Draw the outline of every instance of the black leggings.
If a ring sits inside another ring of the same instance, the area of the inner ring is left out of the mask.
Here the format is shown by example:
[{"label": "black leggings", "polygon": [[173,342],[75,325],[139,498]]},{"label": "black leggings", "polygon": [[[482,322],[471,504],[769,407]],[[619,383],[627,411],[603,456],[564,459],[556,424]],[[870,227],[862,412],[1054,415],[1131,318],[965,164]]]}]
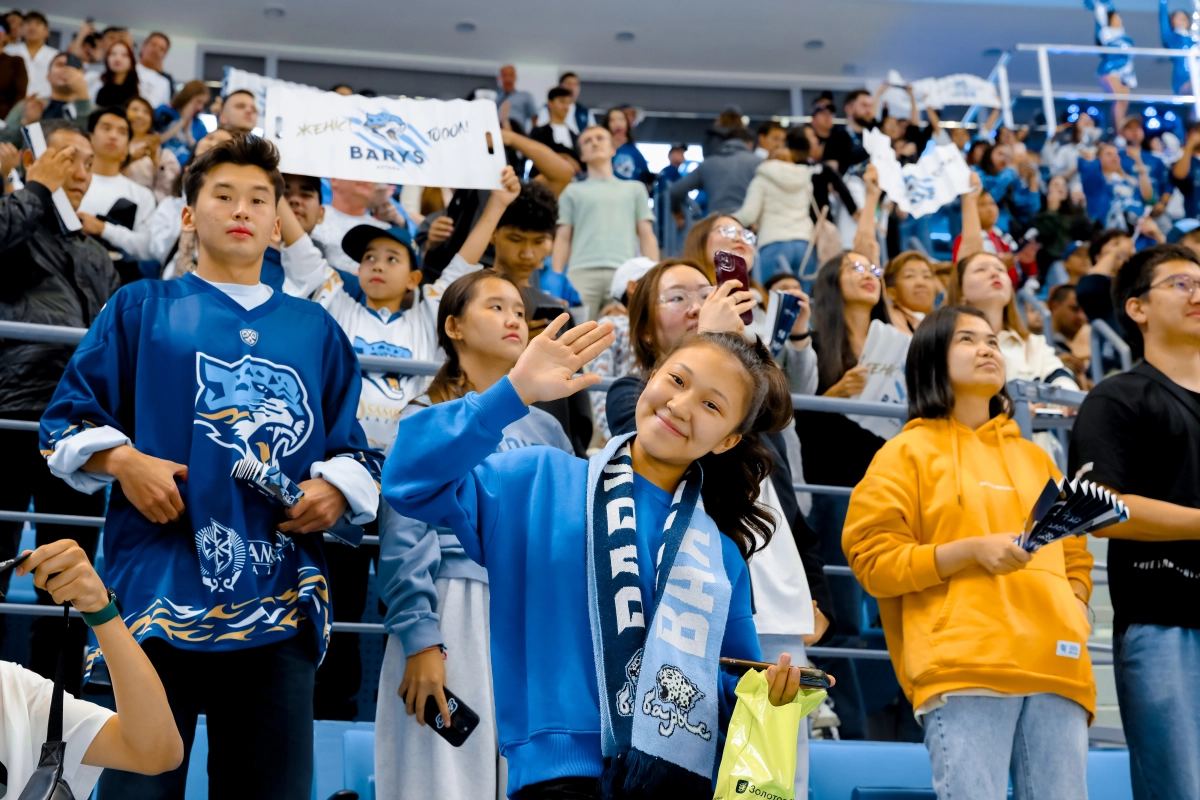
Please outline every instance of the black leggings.
[{"label": "black leggings", "polygon": [[513,796],[513,800],[599,800],[600,796],[598,779],[594,778],[565,777],[535,784],[522,788],[517,794]]}]

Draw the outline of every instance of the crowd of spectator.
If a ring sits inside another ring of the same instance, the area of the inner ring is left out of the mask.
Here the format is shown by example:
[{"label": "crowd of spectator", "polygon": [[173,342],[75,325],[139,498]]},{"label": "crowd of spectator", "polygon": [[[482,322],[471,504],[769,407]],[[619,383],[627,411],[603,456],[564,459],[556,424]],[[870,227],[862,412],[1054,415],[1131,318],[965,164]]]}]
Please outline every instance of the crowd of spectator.
[{"label": "crowd of spectator", "polygon": [[[1011,541],[1046,480],[1089,475],[1125,497],[1136,521],[1113,529],[1108,561],[1116,621],[1117,686],[1138,797],[1185,797],[1194,783],[1200,623],[1194,611],[1200,422],[1200,123],[1181,136],[1115,103],[1111,130],[1096,109],[1076,110],[1036,148],[1029,130],[945,124],[934,110],[882,104],[886,86],[818,96],[805,123],[749,122],[731,109],[707,129],[700,164],[677,142],[657,175],[638,145],[638,110],[582,106],[580,76],[567,71],[539,103],[505,64],[493,90],[508,164],[495,191],[388,185],[279,171],[251,91],[214,96],[204,81],[180,82],[162,69],[171,37],[84,25],[61,52],[50,47],[47,18],[35,10],[0,19],[0,174],[1,320],[91,329],[79,350],[52,342],[0,341],[0,418],[41,424],[41,431],[0,429],[8,448],[0,509],[107,517],[105,578],[124,602],[122,631],[74,623],[67,646],[87,651],[86,679],[149,721],[115,744],[101,737],[102,716],[87,729],[105,747],[66,752],[76,796],[86,796],[103,766],[99,797],[180,797],[198,712],[208,714],[212,796],[293,797],[312,781],[312,719],[356,719],[363,672],[355,633],[331,634],[330,623],[361,620],[373,568],[388,635],[376,706],[376,776],[379,796],[613,797],[637,745],[606,710],[558,735],[523,674],[550,675],[544,659],[564,659],[563,691],[586,692],[609,645],[585,609],[599,578],[581,567],[601,490],[580,462],[637,476],[623,501],[639,513],[626,555],[611,550],[613,578],[666,541],[696,464],[706,473],[698,523],[725,533],[721,654],[772,662],[773,703],[795,695],[790,665],[811,661],[837,678],[817,729],[860,740],[872,731],[929,744],[938,797],[970,796],[975,774],[1002,795],[1008,774],[1053,797],[1080,797],[1096,690],[1086,650],[1092,561],[1081,539],[1028,555]],[[882,189],[863,140],[872,129],[886,134],[900,163],[914,163],[933,145],[954,145],[970,168],[970,188],[930,217],[909,217]],[[907,337],[908,426],[889,437],[840,412],[778,408],[787,394],[859,399],[872,378],[865,351],[880,328]],[[1014,379],[1087,392],[1069,443],[1044,431],[1023,442],[1004,386]],[[216,423],[283,409],[309,426],[298,440],[224,444]],[[276,488],[305,494],[284,516],[227,478],[229,449],[272,468]],[[450,718],[447,684],[482,720],[468,747],[451,750],[424,728],[427,701]],[[33,567],[68,539],[72,564],[97,560],[97,528],[39,522]],[[851,658],[806,658],[808,646],[858,648],[877,622],[892,654],[894,673],[882,677]],[[579,531],[577,563],[527,597],[520,582],[563,567],[542,529],[556,515]],[[760,345],[775,292],[796,297],[800,311],[773,356]],[[56,674],[59,629],[49,617],[34,624],[30,667],[48,680]],[[445,363],[433,378],[357,367],[355,354]],[[270,731],[288,730],[259,754],[272,765],[246,784],[230,764]],[[378,547],[306,537],[345,524],[380,537]],[[717,283],[718,252],[745,260],[750,284]],[[267,336],[325,355],[320,370],[295,366]],[[1119,14],[1096,2],[1098,40],[1123,42]],[[1115,92],[1136,84],[1124,61],[1110,57],[1100,76]],[[129,674],[162,678],[141,709],[128,699]],[[16,556],[22,523],[0,522],[0,559]],[[182,738],[147,744],[167,705]],[[807,723],[797,749],[796,790],[808,785]],[[21,131],[39,122],[48,149],[35,159]],[[38,602],[70,600],[41,570]],[[650,621],[655,588],[628,584]],[[1035,728],[1048,744],[1036,759],[1019,740]],[[670,253],[655,233],[667,225],[683,243]],[[794,490],[805,484],[855,489],[852,495]],[[1140,364],[1120,376],[1122,340]],[[1147,675],[1154,658],[1173,666],[1169,678]],[[934,224],[949,231],[949,254],[934,244]],[[1094,348],[1096,323],[1120,337]],[[78,695],[86,675],[74,668],[65,686]],[[193,693],[188,686],[202,674],[224,674]],[[221,391],[260,405],[217,404]]]}]

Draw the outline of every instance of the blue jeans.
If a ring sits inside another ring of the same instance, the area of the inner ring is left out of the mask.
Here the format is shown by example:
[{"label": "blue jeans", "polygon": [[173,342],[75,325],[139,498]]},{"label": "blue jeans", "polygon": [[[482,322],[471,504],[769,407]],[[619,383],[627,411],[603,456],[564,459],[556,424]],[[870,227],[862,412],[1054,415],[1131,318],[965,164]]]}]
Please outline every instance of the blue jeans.
[{"label": "blue jeans", "polygon": [[1088,751],[1087,711],[1075,702],[1054,694],[1036,694],[1024,697],[951,696],[944,706],[924,715],[925,741],[930,757],[937,800],[1005,800],[1011,773],[1014,800],[1086,800]]},{"label": "blue jeans", "polygon": [[1121,717],[1129,750],[1134,800],[1189,800],[1200,797],[1200,630],[1136,624],[1114,636],[1114,670]]},{"label": "blue jeans", "polygon": [[792,240],[771,243],[762,246],[759,251],[759,260],[761,274],[764,280],[780,272],[785,272],[798,277],[801,263],[809,246],[809,242],[805,240]]}]

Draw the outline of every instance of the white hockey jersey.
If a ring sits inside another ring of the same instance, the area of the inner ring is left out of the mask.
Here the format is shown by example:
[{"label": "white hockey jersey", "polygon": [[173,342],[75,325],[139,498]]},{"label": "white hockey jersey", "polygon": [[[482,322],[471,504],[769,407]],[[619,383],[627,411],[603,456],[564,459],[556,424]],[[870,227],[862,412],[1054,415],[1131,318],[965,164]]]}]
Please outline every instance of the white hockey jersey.
[{"label": "white hockey jersey", "polygon": [[[348,293],[342,273],[330,266],[307,234],[291,246],[282,248],[282,263],[286,278],[284,292],[309,298],[323,306],[342,328],[356,353],[361,355],[380,356],[442,362],[446,356],[438,345],[436,326],[440,298],[446,287],[456,279],[481,268],[455,256],[437,281],[423,287],[409,310],[395,313],[369,309],[364,302]],[[431,377],[364,371],[361,395],[357,415],[372,447],[386,453],[395,439],[401,412],[408,403],[426,391]]]}]

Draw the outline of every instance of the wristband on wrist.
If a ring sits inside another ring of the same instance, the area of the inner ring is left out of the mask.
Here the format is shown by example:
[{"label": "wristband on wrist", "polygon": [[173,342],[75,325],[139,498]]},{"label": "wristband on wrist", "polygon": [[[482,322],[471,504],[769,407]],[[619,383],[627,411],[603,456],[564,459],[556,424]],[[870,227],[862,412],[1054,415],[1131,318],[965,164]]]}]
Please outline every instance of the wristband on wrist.
[{"label": "wristband on wrist", "polygon": [[811,335],[811,330],[801,334],[789,334],[788,339],[793,342],[797,342],[802,341],[808,339]]},{"label": "wristband on wrist", "polygon": [[104,607],[98,611],[90,613],[80,612],[85,623],[90,627],[96,627],[105,623],[121,615],[121,610],[115,592],[110,588],[108,591],[109,603]]}]

